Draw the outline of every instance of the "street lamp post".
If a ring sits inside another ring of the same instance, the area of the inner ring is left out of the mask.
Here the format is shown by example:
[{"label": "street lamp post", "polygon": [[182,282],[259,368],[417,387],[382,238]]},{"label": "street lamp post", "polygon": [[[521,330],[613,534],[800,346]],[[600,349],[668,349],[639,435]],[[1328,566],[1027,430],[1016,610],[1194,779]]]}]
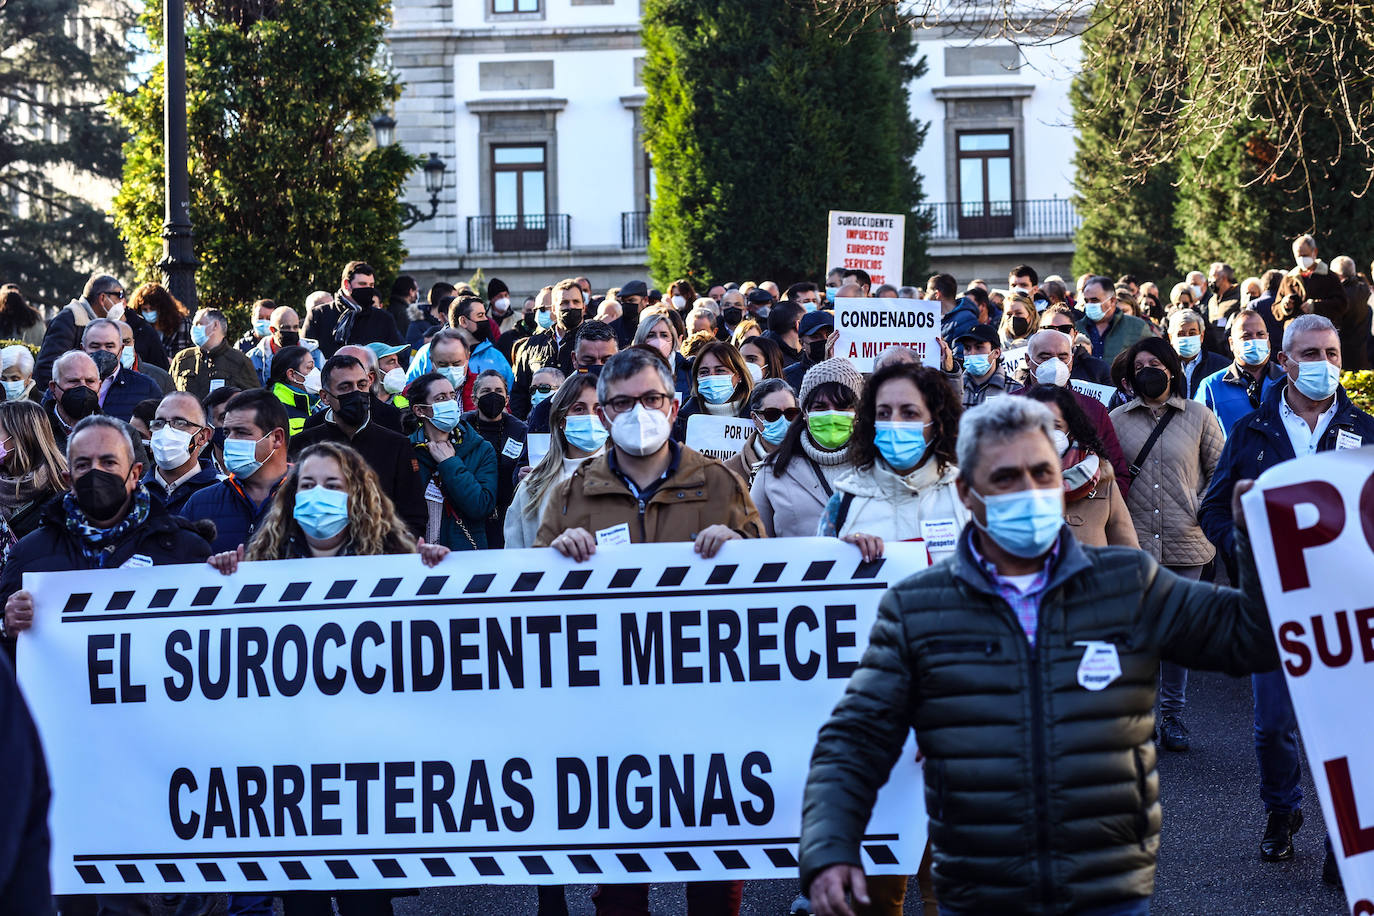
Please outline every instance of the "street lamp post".
[{"label": "street lamp post", "polygon": [[[402,230],[409,229],[418,224],[433,219],[437,216],[447,164],[435,153],[431,151],[422,166],[425,189],[429,195],[430,210],[428,214],[408,202],[403,205]],[[378,147],[388,147],[394,142],[397,123],[389,114],[383,113],[372,120],[375,139]]]},{"label": "street lamp post", "polygon": [[164,277],[166,289],[193,312],[198,308],[194,273],[198,263],[195,258],[189,208],[188,147],[186,103],[186,49],[184,0],[166,0],[164,7],[164,41],[166,57],[164,78],[165,218],[163,231],[164,255],[158,265]]}]

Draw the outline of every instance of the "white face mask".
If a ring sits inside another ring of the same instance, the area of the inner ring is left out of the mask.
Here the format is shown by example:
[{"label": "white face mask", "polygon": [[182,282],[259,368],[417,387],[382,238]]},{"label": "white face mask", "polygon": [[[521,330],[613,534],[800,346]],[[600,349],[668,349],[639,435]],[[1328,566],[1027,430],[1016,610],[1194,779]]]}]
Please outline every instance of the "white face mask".
[{"label": "white face mask", "polygon": [[510,305],[510,301],[508,297],[503,297],[492,301],[492,310],[499,316],[504,316],[508,312]]},{"label": "white face mask", "polygon": [[386,391],[391,394],[398,394],[404,390],[406,382],[406,371],[398,366],[387,372],[383,378],[383,386]]},{"label": "white face mask", "polygon": [[746,362],[746,367],[753,384],[759,383],[763,377],[763,369],[755,363],[750,362]]},{"label": "white face mask", "polygon": [[1204,292],[1204,287],[1198,284],[1194,284],[1189,287],[1191,293],[1195,300],[1201,298]]},{"label": "white face mask", "polygon": [[117,303],[108,308],[106,315],[107,318],[113,321],[118,321],[122,319],[125,311],[125,306],[121,303]]},{"label": "white face mask", "polygon": [[302,384],[305,391],[310,394],[316,394],[320,392],[322,385],[320,367],[316,367],[304,376]]},{"label": "white face mask", "polygon": [[683,309],[685,307],[686,303],[685,297],[678,295],[674,295],[671,300],[674,307],[679,310]]},{"label": "white face mask", "polygon": [[165,426],[153,433],[151,441],[151,447],[157,466],[166,472],[184,465],[190,458],[189,444],[193,435],[170,426]]},{"label": "white face mask", "polygon": [[621,413],[613,421],[610,432],[615,445],[632,455],[643,456],[654,454],[665,444],[671,432],[671,424],[667,416],[658,410],[648,410],[641,404],[636,404],[632,410]]},{"label": "white face mask", "polygon": [[1051,439],[1058,455],[1062,456],[1066,453],[1070,445],[1070,441],[1067,434],[1063,430],[1054,429],[1051,434]]},{"label": "white face mask", "polygon": [[1298,266],[1303,270],[1307,270],[1312,268],[1315,262],[1315,258],[1308,256],[1299,256],[1296,260]]},{"label": "white face mask", "polygon": [[1051,385],[1057,387],[1064,387],[1068,383],[1070,376],[1070,369],[1063,361],[1057,358],[1052,358],[1036,367],[1035,374],[1037,382],[1043,385]]}]

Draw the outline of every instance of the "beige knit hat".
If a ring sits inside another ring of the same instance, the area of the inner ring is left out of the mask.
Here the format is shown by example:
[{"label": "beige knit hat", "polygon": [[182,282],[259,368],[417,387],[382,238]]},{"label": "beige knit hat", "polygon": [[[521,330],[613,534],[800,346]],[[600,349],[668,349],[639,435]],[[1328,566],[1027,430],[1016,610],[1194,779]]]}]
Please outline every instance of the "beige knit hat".
[{"label": "beige knit hat", "polygon": [[800,388],[798,400],[800,405],[805,405],[808,396],[817,386],[829,382],[835,382],[852,391],[856,402],[860,400],[863,392],[863,378],[848,360],[840,357],[835,357],[816,364],[806,371]]}]

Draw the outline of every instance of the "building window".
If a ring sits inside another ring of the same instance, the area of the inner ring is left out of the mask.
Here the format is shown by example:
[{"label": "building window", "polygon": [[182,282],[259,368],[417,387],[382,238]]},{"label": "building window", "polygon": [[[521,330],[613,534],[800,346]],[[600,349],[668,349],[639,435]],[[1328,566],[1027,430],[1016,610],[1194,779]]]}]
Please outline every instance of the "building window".
[{"label": "building window", "polygon": [[959,212],[959,235],[963,238],[989,238],[1010,236],[1014,225],[1013,150],[1013,136],[1011,131],[959,131],[956,148]]},{"label": "building window", "polygon": [[537,13],[541,12],[541,0],[492,0],[492,12],[496,14]]},{"label": "building window", "polygon": [[541,250],[547,245],[549,226],[547,188],[546,146],[542,144],[523,145],[492,145],[491,162],[493,215],[492,238],[496,250]]}]

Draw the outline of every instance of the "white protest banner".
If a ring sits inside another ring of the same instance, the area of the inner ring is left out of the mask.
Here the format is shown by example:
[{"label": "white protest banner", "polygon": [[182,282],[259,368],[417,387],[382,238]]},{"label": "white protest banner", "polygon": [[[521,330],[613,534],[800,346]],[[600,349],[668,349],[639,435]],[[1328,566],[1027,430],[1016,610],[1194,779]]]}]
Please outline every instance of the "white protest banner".
[{"label": "white protest banner", "polygon": [[528,454],[528,466],[533,467],[538,465],[549,451],[551,438],[551,433],[528,433],[526,439]]},{"label": "white protest banner", "polygon": [[1094,398],[1104,405],[1108,404],[1115,395],[1117,390],[1114,386],[1099,384],[1071,378],[1068,384],[1072,389],[1088,397]]},{"label": "white protest banner", "polygon": [[[360,557],[245,563],[227,578],[203,565],[28,575],[24,586],[34,593],[36,625],[19,639],[20,680],[43,738],[52,780],[52,862],[55,893],[273,890],[795,878],[802,790],[815,737],[858,662],[885,588],[927,564],[920,545],[888,544],[885,561],[863,563],[856,548],[833,539],[729,541],[712,561],[699,558],[688,543],[603,548],[581,565],[546,549],[455,553],[430,570],[414,556]],[[914,874],[925,843],[921,773],[910,741],[880,798],[863,844],[865,868],[876,873]]]},{"label": "white protest banner", "polygon": [[1264,473],[1243,502],[1255,557],[1288,688],[1299,723],[1305,749],[1353,916],[1374,915],[1374,730],[1368,727],[1368,700],[1374,693],[1374,556],[1374,448],[1365,447],[1287,461]]},{"label": "white protest banner", "polygon": [[860,373],[871,373],[874,359],[890,346],[910,347],[919,354],[925,366],[939,366],[941,358],[937,340],[940,332],[940,307],[937,301],[886,298],[837,298],[835,302],[835,328],[838,335],[833,354],[849,359]]},{"label": "white protest banner", "polygon": [[901,287],[905,233],[905,215],[838,211],[829,211],[829,239],[827,268],[860,269],[869,274],[874,290],[880,284],[889,284],[895,287]]},{"label": "white protest banner", "polygon": [[1027,346],[1024,345],[1003,350],[1000,361],[1006,376],[1010,379],[1018,372],[1025,363],[1028,351]]},{"label": "white protest banner", "polygon": [[752,420],[746,418],[718,417],[705,414],[694,414],[688,417],[685,441],[687,446],[710,457],[724,461],[737,455],[755,429]]}]

